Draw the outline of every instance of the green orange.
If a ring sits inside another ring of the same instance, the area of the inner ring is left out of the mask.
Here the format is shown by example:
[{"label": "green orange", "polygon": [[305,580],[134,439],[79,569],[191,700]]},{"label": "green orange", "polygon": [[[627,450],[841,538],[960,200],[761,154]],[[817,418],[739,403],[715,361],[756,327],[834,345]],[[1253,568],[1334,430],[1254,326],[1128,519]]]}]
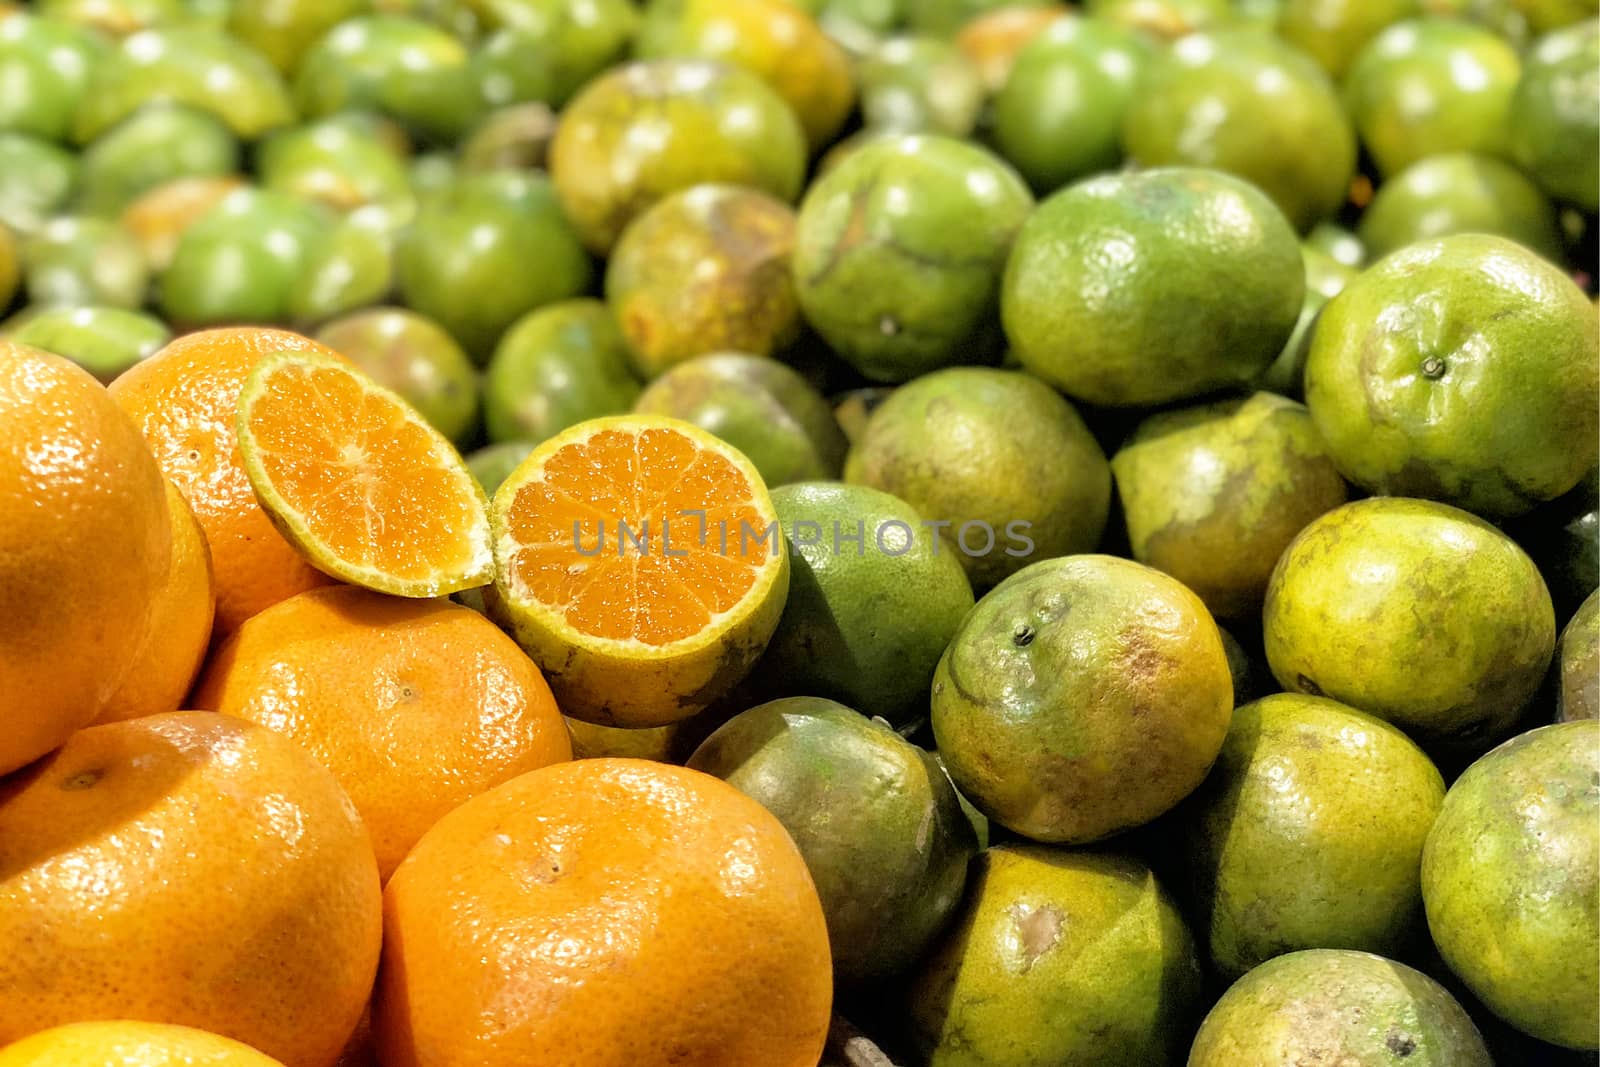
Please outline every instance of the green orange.
[{"label": "green orange", "polygon": [[1600,384],[1600,323],[1588,298],[1561,269],[1519,244],[1501,237],[1465,234],[1412,244],[1368,269],[1325,307],[1314,336],[1305,371],[1305,399],[1334,459],[1347,478],[1371,492],[1436,498],[1493,518],[1514,517],[1573,488],[1600,456],[1600,411],[1593,402]]},{"label": "green orange", "polygon": [[1422,905],[1419,877],[1423,844],[1444,797],[1444,781],[1428,757],[1396,727],[1325,698],[1281,692],[1237,709],[1220,754],[1203,787],[1186,804],[1188,869],[1203,918],[1213,964],[1224,977],[1233,978],[1284,952],[1310,948],[1347,948],[1394,954],[1414,946]]},{"label": "green orange", "polygon": [[1231,672],[1219,631],[1199,599],[1174,579],[1131,561],[1096,554],[1040,562],[1014,575],[986,595],[961,623],[939,665],[932,690],[932,727],[956,786],[990,819],[1036,841],[1086,843],[1147,822],[1172,808],[1199,785],[1223,744],[1233,706]]},{"label": "green orange", "polygon": [[1365,952],[1331,949],[1292,952],[1264,963],[1233,985],[1206,1016],[1190,1054],[1189,1067],[1273,1067],[1321,1059],[1370,1067],[1492,1067],[1494,1062],[1469,1013],[1438,982],[1402,963]]},{"label": "green orange", "polygon": [[1510,155],[1553,196],[1593,213],[1600,198],[1600,120],[1590,103],[1600,94],[1600,21],[1592,17],[1541,38],[1524,59],[1524,73],[1512,100],[1510,114]]},{"label": "green orange", "polygon": [[781,487],[773,492],[773,502],[787,542],[791,565],[790,592],[778,625],[750,680],[751,687],[771,695],[812,694],[844,701],[862,713],[902,725],[926,715],[929,686],[942,653],[975,601],[953,546],[942,542],[904,501],[871,488],[814,481]]},{"label": "green orange", "polygon": [[1536,693],[1552,657],[1556,636],[1553,606],[1539,572],[1527,555],[1495,527],[1465,512],[1438,503],[1381,496],[1352,503],[1321,516],[1305,528],[1280,558],[1268,589],[1263,618],[1267,656],[1278,682],[1290,691],[1327,696],[1393,722],[1425,744],[1447,750],[1475,752],[1506,734]]},{"label": "green orange", "polygon": [[686,766],[724,779],[776,815],[794,839],[817,886],[828,925],[836,978],[843,991],[860,992],[871,983],[898,975],[918,961],[961,903],[968,863],[977,850],[976,839],[951,785],[933,756],[901,737],[888,724],[826,699],[799,697],[770,702],[743,712],[712,733],[691,756]]},{"label": "green orange", "polygon": [[484,380],[485,425],[491,441],[524,440],[538,442],[587,419],[623,413],[631,409],[642,388],[631,368],[630,351],[610,309],[600,300],[580,299],[552,303],[517,320],[501,338],[488,365]]},{"label": "green orange", "polygon": [[912,505],[943,539],[945,548],[962,563],[976,588],[987,588],[1034,561],[1094,550],[1100,542],[1109,508],[1111,475],[1102,450],[1073,406],[1037,379],[1019,372],[987,368],[952,368],[922,377],[897,389],[876,407],[857,439],[846,465],[845,480],[894,494]]},{"label": "green orange", "polygon": [[984,101],[984,86],[978,67],[951,41],[923,36],[895,36],[882,41],[858,61],[855,74],[860,84],[860,109],[866,130],[902,134],[923,133],[957,137],[970,137],[979,119]]},{"label": "green orange", "polygon": [[1252,28],[1192,34],[1177,42],[1153,61],[1126,113],[1122,136],[1129,156],[1142,166],[1186,165],[1211,167],[1244,177],[1267,193],[1301,232],[1341,207],[1356,166],[1356,138],[1331,79],[1313,60],[1275,36]]},{"label": "green orange", "polygon": [[1383,176],[1393,175],[1420,159],[1447,151],[1474,151],[1497,156],[1506,152],[1510,103],[1521,74],[1521,61],[1512,45],[1487,28],[1448,18],[1421,18],[1394,23],[1370,40],[1355,57],[1344,78],[1346,103],[1361,140]]},{"label": "green orange", "polygon": [[1145,419],[1111,461],[1134,558],[1180,579],[1200,596],[1213,613],[1226,616],[1252,614],[1260,608],[1276,558],[1307,523],[1346,501],[1348,491],[1304,406],[1270,393],[1257,393],[1248,398],[1158,414]]},{"label": "green orange", "polygon": [[634,49],[639,58],[698,57],[731,63],[757,73],[791,105],[814,149],[828,144],[848,117],[854,102],[854,82],[847,53],[791,0],[656,0],[648,6]]},{"label": "green orange", "polygon": [[1513,165],[1493,157],[1469,153],[1445,153],[1420,160],[1383,183],[1363,213],[1357,231],[1372,255],[1381,256],[1418,241],[1461,233],[1495,234],[1513,239],[1558,264],[1563,259],[1564,250],[1555,209],[1537,185]]},{"label": "green orange", "polygon": [[993,134],[997,148],[1027,179],[1037,192],[1048,192],[1079,178],[1117,166],[1122,161],[1121,125],[1153,49],[1144,35],[1099,19],[1060,16],[1020,51],[1008,77],[993,99]]},{"label": "green orange", "polygon": [[1564,628],[1558,645],[1557,678],[1557,718],[1562,721],[1600,719],[1600,592],[1591,593]]},{"label": "green orange", "polygon": [[1280,7],[1278,33],[1288,42],[1310,55],[1334,78],[1341,78],[1364,44],[1391,23],[1420,14],[1420,0],[1284,0]]},{"label": "green orange", "polygon": [[627,223],[665,195],[698,183],[713,182],[748,185],[791,202],[801,191],[808,154],[804,131],[789,105],[754,73],[702,60],[657,60],[620,66],[592,81],[567,107],[551,148],[550,172],[567,215],[590,250],[607,253]]},{"label": "green orange", "polygon": [[1422,886],[1429,928],[1447,964],[1491,1010],[1521,1030],[1544,1041],[1579,1049],[1594,1049],[1600,1042],[1600,922],[1593,903],[1600,888],[1600,839],[1600,725],[1587,721],[1547,726],[1516,737],[1474,763],[1452,786],[1423,853]]},{"label": "green orange", "polygon": [[1019,175],[1000,159],[979,146],[942,136],[893,137],[865,144],[811,186],[801,207],[793,264],[800,305],[810,323],[844,359],[872,380],[898,382],[956,362],[971,362],[996,343],[994,325],[1001,277],[1012,243],[1032,207],[1032,197]]},{"label": "green orange", "polygon": [[1300,311],[1306,283],[1294,227],[1264,193],[1241,179],[1215,171],[1191,168],[1160,168],[1093,177],[1064,189],[1043,202],[1023,226],[1006,269],[1001,304],[1005,332],[1022,366],[1076,399],[1107,406],[1152,406],[1250,382],[1272,362],[1289,338]]},{"label": "green orange", "polygon": [[242,139],[251,140],[294,121],[295,109],[278,71],[254,48],[216,29],[191,25],[168,25],[131,34],[96,65],[82,106],[76,110],[72,137],[85,144],[153,101],[185,103],[218,116]]},{"label": "green orange", "polygon": [[594,268],[565,215],[552,182],[541,174],[497,171],[459,177],[433,195],[424,197],[416,218],[400,239],[396,256],[397,285],[408,306],[442,324],[476,360],[486,360],[506,329],[528,311],[581,294],[589,285]]},{"label": "green orange", "polygon": [[796,230],[795,212],[788,204],[756,189],[704,183],[664,197],[626,226],[608,261],[605,281],[606,297],[627,340],[637,374],[648,380],[693,357],[715,352],[744,352],[759,356],[775,355],[796,341],[801,325],[791,266]]},{"label": "green orange", "polygon": [[1122,856],[1010,844],[988,848],[975,864],[966,903],[956,923],[923,966],[909,993],[912,1034],[929,1067],[1032,1067],[1037,1064],[1166,1064],[1179,1062],[1200,1002],[1202,976],[1193,941],[1174,902],[1143,864]]}]

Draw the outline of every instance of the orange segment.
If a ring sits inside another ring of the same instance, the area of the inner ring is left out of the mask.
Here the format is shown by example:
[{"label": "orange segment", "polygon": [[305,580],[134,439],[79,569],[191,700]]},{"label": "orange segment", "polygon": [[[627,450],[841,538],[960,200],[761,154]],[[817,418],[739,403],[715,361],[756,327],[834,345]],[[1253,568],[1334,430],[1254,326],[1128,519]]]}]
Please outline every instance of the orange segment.
[{"label": "orange segment", "polygon": [[401,398],[340,361],[303,353],[284,353],[262,360],[247,382],[239,400],[238,431],[246,472],[262,505],[286,537],[320,570],[355,584],[400,596],[433,597],[487,584],[492,570],[485,497],[453,446]]},{"label": "orange segment", "polygon": [[687,422],[652,416],[625,416],[582,423],[538,447],[497,492],[493,509],[497,571],[496,608],[546,673],[567,713],[603,724],[657,726],[693,714],[738,681],[768,640],[787,593],[787,563],[766,489],[748,458]]}]

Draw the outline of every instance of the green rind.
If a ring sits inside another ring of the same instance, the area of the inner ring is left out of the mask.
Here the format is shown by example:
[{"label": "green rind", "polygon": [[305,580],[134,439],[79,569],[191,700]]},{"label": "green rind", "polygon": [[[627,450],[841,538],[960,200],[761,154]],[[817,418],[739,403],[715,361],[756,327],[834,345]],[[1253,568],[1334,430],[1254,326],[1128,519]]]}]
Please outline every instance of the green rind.
[{"label": "green rind", "polygon": [[1288,1064],[1351,1065],[1355,1067],[1495,1067],[1489,1053],[1470,1016],[1442,986],[1422,973],[1392,960],[1358,951],[1324,949],[1295,952],[1269,960],[1234,984],[1206,1017],[1191,1050],[1188,1067],[1283,1067]]},{"label": "green rind", "polygon": [[1394,726],[1327,699],[1295,694],[1276,694],[1236,709],[1224,746],[1205,784],[1186,802],[1188,867],[1214,967],[1225,978],[1233,978],[1277,955],[1304,948],[1344,948],[1396,954],[1413,947],[1423,913],[1419,878],[1423,845],[1445,795],[1444,780],[1425,754]]},{"label": "green rind", "polygon": [[1517,1028],[1541,1040],[1583,1050],[1600,1046],[1600,915],[1595,908],[1600,879],[1600,729],[1593,721],[1549,725],[1511,739],[1475,763],[1452,786],[1423,853],[1422,886],[1429,928],[1446,963],[1490,1009]]}]

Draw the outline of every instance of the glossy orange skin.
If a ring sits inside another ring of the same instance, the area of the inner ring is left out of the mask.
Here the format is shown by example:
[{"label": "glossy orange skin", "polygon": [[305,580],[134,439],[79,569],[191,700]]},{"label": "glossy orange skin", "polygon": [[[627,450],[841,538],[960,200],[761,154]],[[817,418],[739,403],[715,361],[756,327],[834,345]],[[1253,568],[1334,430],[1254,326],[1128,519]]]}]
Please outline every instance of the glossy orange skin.
[{"label": "glossy orange skin", "polygon": [[302,335],[276,329],[241,327],[202,331],[182,336],[117,379],[110,389],[112,398],[135,420],[163,472],[184,495],[206,535],[212,558],[216,587],[216,632],[227,635],[247,618],[287,597],[333,581],[311,566],[275,528],[260,505],[243,468],[235,427],[236,404],[244,381],[261,357],[282,351],[334,352]]},{"label": "glossy orange skin", "polygon": [[112,722],[178,710],[198,675],[209,645],[215,606],[213,573],[205,535],[181,494],[167,481],[166,490],[171,530],[171,552],[167,578],[155,597],[146,636],[128,674],[95,722]]},{"label": "glossy orange skin", "polygon": [[132,425],[93,377],[63,358],[0,340],[0,774],[8,773],[45,754],[99,714],[132,668],[149,625],[152,605],[167,575],[171,538],[165,491],[157,466]]},{"label": "glossy orange skin", "polygon": [[332,777],[289,739],[238,719],[201,712],[178,712],[82,729],[52,756],[0,785],[0,1044],[64,1023],[97,1018],[183,1024],[243,1042],[291,1067],[332,1067],[365,1007],[381,944],[381,900],[375,860],[359,817]]},{"label": "glossy orange skin", "polygon": [[387,1067],[667,1067],[816,1067],[831,1016],[831,965],[821,904],[800,854],[775,817],[727,783],[685,768],[632,759],[592,759],[563,764],[522,776],[465,804],[437,823],[391,879],[385,895],[385,955],[373,1012],[379,1059]]},{"label": "glossy orange skin", "polygon": [[244,623],[214,654],[192,697],[192,705],[238,716],[290,736],[335,774],[365,820],[385,879],[436,820],[473,796],[517,775],[572,758],[569,736],[552,695],[537,667],[515,643],[482,615],[449,601],[400,599],[342,585],[309,591],[277,604]]},{"label": "glossy orange skin", "polygon": [[69,1024],[30,1036],[13,1045],[0,1050],[0,1067],[284,1067],[273,1059],[232,1040],[190,1028],[170,1025],[119,1021],[96,1021]]}]

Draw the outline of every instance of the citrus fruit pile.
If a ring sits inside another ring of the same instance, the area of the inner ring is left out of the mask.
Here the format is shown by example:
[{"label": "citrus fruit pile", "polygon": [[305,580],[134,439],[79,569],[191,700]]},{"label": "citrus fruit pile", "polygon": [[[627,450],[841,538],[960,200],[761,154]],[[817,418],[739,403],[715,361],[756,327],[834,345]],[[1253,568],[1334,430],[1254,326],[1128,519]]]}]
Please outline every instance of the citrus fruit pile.
[{"label": "citrus fruit pile", "polygon": [[1600,0],[0,0],[0,1067],[1595,1067],[1600,1035]]}]

